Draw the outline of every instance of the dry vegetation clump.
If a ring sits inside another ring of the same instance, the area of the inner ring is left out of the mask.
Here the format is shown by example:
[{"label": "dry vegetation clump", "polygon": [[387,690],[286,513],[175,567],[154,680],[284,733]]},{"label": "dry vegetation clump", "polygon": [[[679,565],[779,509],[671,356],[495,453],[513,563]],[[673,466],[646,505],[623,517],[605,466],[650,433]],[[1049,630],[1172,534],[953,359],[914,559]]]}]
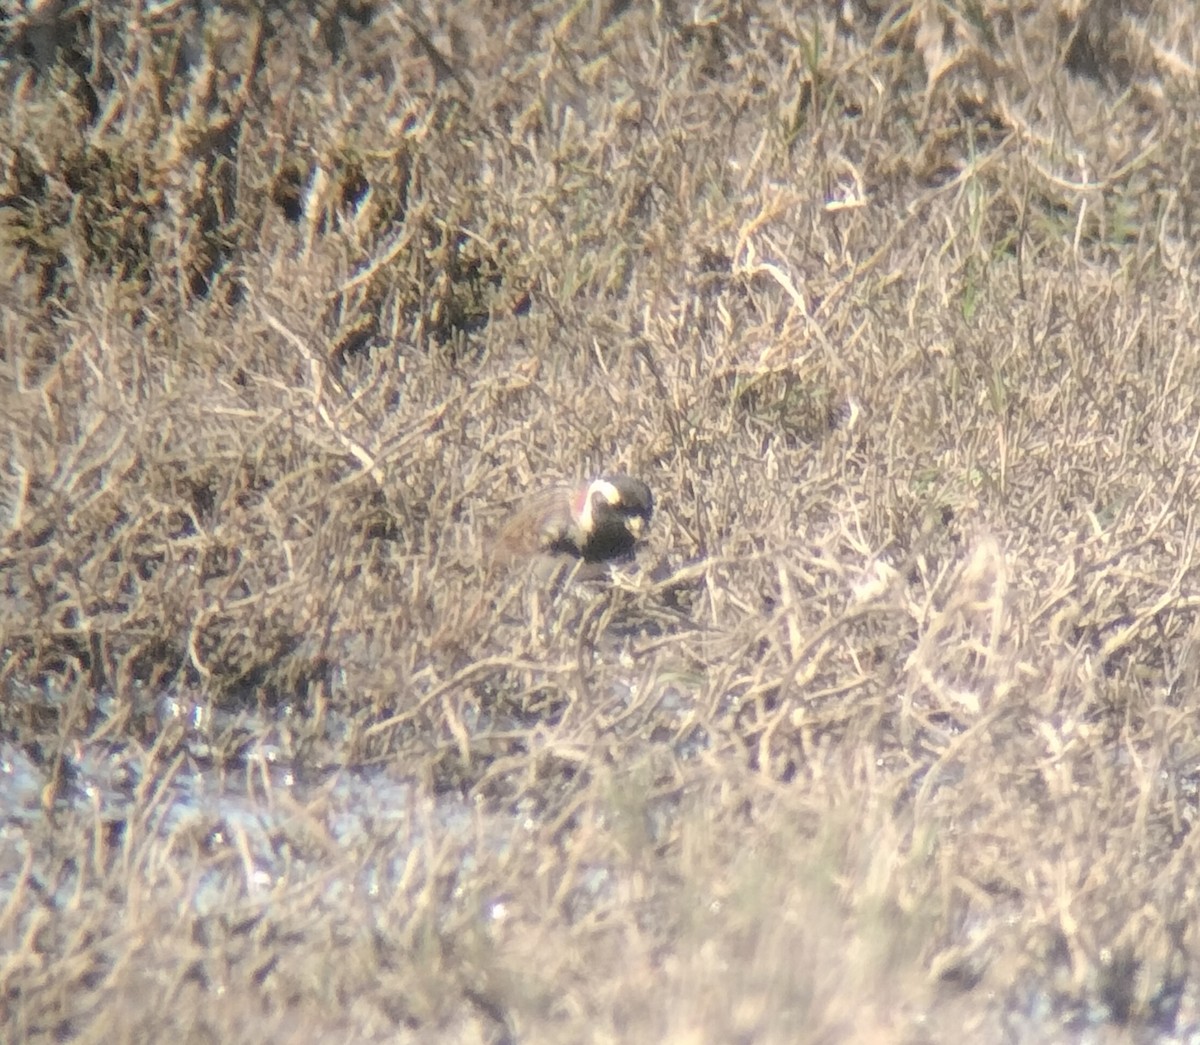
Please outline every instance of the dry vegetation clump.
[{"label": "dry vegetation clump", "polygon": [[[368,4],[8,3],[0,27],[0,74],[9,103],[0,142],[0,778],[9,811],[0,825],[0,1036],[3,1040],[908,1041],[1080,1040],[1106,1027],[1135,1041],[1200,1034],[1200,950],[1193,831],[1200,799],[1198,477],[1200,349],[1197,31],[1187,6],[1165,2],[701,4]],[[534,486],[615,469],[644,477],[658,500],[650,548],[608,582],[552,589],[489,562],[488,539]]]}]

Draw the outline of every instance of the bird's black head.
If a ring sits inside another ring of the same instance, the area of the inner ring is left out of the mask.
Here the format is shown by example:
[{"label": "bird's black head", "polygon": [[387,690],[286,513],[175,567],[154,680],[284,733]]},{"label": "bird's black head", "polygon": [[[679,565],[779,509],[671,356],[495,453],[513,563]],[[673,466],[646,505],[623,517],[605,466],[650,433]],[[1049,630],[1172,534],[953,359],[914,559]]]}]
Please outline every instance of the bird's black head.
[{"label": "bird's black head", "polygon": [[653,513],[653,496],[648,486],[640,480],[626,475],[614,475],[595,480],[587,487],[579,520],[580,531],[583,537],[580,554],[586,561],[601,561],[630,555],[638,541],[644,538]]}]

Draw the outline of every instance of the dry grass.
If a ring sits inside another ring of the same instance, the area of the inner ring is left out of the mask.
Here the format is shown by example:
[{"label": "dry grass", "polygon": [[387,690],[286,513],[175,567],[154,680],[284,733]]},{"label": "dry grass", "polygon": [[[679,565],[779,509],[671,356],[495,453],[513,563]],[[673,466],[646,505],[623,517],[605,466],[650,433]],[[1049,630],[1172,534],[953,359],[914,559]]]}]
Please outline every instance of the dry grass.
[{"label": "dry grass", "polygon": [[[1200,365],[1196,226],[1199,38],[1187,6],[1164,2],[789,4],[468,4],[146,5],[137,18],[89,3],[7,5],[0,73],[13,100],[0,146],[0,585],[0,738],[43,784],[0,828],[11,850],[0,867],[0,1035],[4,1040],[907,1041],[1075,1040],[1090,1033],[1182,1039],[1200,1030],[1200,947],[1192,829],[1200,800],[1197,501]],[[642,569],[555,596],[486,567],[486,538],[532,485],[615,468],[645,477],[661,505]],[[243,723],[259,723],[297,775],[379,787],[380,773],[415,782],[406,811],[347,840],[333,829],[328,785],[263,793]],[[255,874],[255,843],[221,820],[167,821],[171,778],[198,765],[276,810],[272,874]],[[127,767],[130,807],[119,819],[71,795],[87,757]]]}]

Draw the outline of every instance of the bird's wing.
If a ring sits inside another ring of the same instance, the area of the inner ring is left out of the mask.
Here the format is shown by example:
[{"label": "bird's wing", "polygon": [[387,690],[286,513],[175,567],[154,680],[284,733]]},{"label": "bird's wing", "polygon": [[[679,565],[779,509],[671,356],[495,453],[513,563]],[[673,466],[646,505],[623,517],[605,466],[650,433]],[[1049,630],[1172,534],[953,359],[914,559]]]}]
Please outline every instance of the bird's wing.
[{"label": "bird's wing", "polygon": [[556,486],[536,491],[525,498],[499,532],[496,542],[498,551],[508,557],[535,554],[566,543],[578,544],[581,538],[571,512],[572,488],[565,486]]}]

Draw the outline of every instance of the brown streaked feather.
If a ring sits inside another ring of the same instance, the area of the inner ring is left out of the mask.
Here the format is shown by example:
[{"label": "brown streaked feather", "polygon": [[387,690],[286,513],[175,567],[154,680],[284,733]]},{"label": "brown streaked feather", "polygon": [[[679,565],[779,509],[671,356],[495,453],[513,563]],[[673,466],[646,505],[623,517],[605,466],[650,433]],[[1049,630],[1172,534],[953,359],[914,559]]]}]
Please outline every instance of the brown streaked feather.
[{"label": "brown streaked feather", "polygon": [[578,544],[583,539],[573,515],[571,500],[575,490],[571,487],[563,485],[535,491],[523,501],[497,534],[495,545],[495,557],[501,561],[509,561],[545,553],[551,553],[564,544]]}]

